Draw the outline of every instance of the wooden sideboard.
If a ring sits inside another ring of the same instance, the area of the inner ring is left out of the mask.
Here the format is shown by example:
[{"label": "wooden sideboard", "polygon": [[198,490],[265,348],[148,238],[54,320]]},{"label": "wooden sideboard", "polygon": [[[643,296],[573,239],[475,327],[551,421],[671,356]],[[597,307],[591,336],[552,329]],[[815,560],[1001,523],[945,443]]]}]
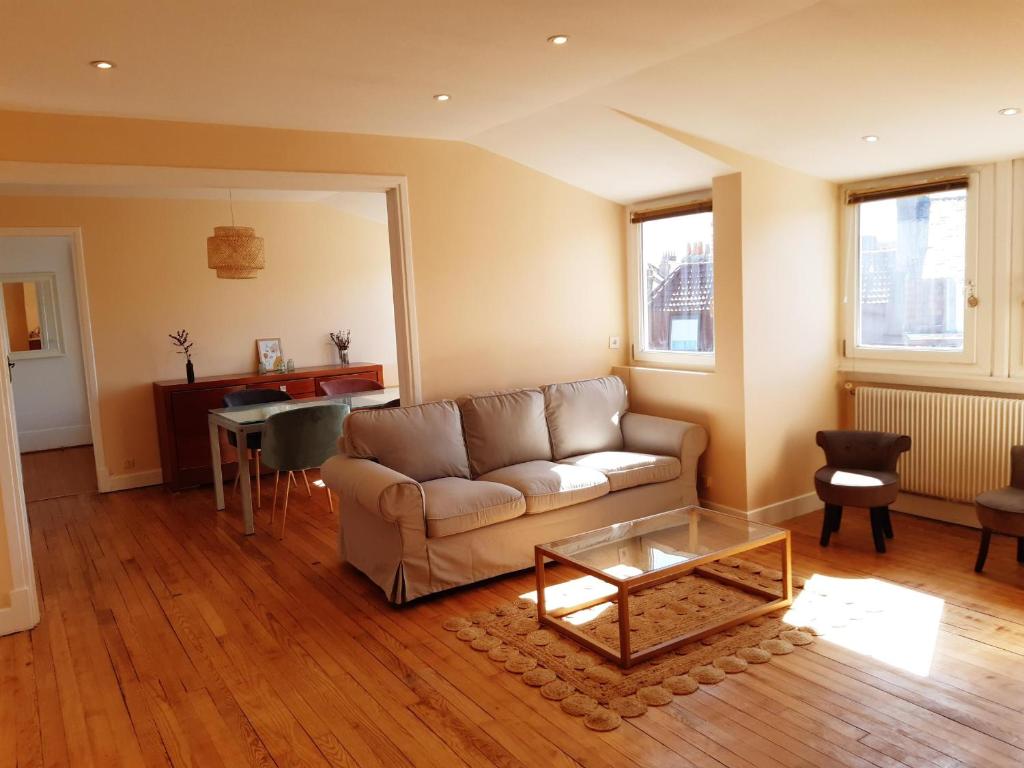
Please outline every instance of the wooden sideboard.
[{"label": "wooden sideboard", "polygon": [[[345,365],[299,368],[286,373],[225,375],[199,378],[191,384],[184,380],[153,382],[163,476],[164,483],[174,489],[212,482],[212,472],[207,415],[210,409],[223,407],[224,394],[242,389],[279,389],[298,399],[323,395],[322,382],[338,378],[364,378],[383,384],[382,365],[370,363],[353,363]],[[233,479],[235,470],[233,452],[228,451],[224,456],[226,462],[223,468],[226,478]]]}]

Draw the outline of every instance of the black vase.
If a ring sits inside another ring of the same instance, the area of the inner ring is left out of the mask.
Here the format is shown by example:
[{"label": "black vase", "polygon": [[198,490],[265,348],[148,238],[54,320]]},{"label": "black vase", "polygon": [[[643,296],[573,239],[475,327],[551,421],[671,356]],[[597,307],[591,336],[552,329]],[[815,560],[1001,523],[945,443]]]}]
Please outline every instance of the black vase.
[{"label": "black vase", "polygon": [[186,366],[186,375],[187,381],[190,385],[195,382],[195,373],[192,361],[187,359]]}]

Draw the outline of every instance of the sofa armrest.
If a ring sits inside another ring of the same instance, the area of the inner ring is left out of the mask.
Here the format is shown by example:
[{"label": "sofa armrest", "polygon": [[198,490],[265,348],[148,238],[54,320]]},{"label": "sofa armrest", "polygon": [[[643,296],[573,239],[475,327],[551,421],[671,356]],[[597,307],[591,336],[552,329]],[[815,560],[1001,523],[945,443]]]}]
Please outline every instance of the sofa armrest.
[{"label": "sofa armrest", "polygon": [[623,418],[621,423],[625,449],[629,451],[678,457],[685,468],[690,463],[694,464],[707,447],[708,441],[707,431],[701,425],[677,420],[629,412]]},{"label": "sofa armrest", "polygon": [[327,460],[321,468],[321,475],[326,485],[338,494],[343,501],[353,501],[365,509],[377,513],[384,520],[391,523],[413,523],[425,528],[425,512],[422,488],[415,480],[374,461],[352,458],[342,455],[336,455]]}]

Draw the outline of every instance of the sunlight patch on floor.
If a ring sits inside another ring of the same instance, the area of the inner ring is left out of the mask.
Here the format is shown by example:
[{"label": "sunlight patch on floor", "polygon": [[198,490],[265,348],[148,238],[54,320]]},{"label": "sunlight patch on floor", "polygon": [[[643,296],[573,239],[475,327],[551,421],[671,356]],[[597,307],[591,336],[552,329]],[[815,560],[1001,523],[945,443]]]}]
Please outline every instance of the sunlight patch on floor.
[{"label": "sunlight patch on floor", "polygon": [[927,676],[930,671],[944,605],[943,599],[876,579],[843,579],[816,574],[809,579],[785,617],[786,621],[797,626],[811,626],[822,632],[824,639],[858,653],[920,676]]},{"label": "sunlight patch on floor", "polygon": [[[616,596],[618,591],[615,586],[593,576],[587,575],[579,578],[545,587],[545,607],[548,612],[576,605],[587,603],[600,598],[606,598],[610,601]],[[565,622],[578,625],[592,620],[613,606],[613,602],[603,602],[564,617]],[[641,570],[624,564],[619,564],[603,570],[607,573],[620,579],[641,574]],[[519,595],[521,599],[537,602],[537,592],[536,590]]]}]

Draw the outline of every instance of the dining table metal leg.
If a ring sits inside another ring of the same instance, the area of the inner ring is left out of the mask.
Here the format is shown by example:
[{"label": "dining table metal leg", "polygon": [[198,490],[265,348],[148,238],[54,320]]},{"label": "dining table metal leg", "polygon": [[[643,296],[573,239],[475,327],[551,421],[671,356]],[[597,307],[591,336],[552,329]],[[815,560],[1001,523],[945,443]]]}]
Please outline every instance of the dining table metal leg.
[{"label": "dining table metal leg", "polygon": [[208,421],[213,474],[216,508],[222,511],[225,507],[223,479],[219,438],[219,426],[210,418]]},{"label": "dining table metal leg", "polygon": [[248,452],[244,447],[246,443],[246,433],[241,429],[236,432],[238,444],[242,448],[238,451],[240,480],[244,526],[245,535],[251,535],[255,533],[254,525],[250,471]]}]

